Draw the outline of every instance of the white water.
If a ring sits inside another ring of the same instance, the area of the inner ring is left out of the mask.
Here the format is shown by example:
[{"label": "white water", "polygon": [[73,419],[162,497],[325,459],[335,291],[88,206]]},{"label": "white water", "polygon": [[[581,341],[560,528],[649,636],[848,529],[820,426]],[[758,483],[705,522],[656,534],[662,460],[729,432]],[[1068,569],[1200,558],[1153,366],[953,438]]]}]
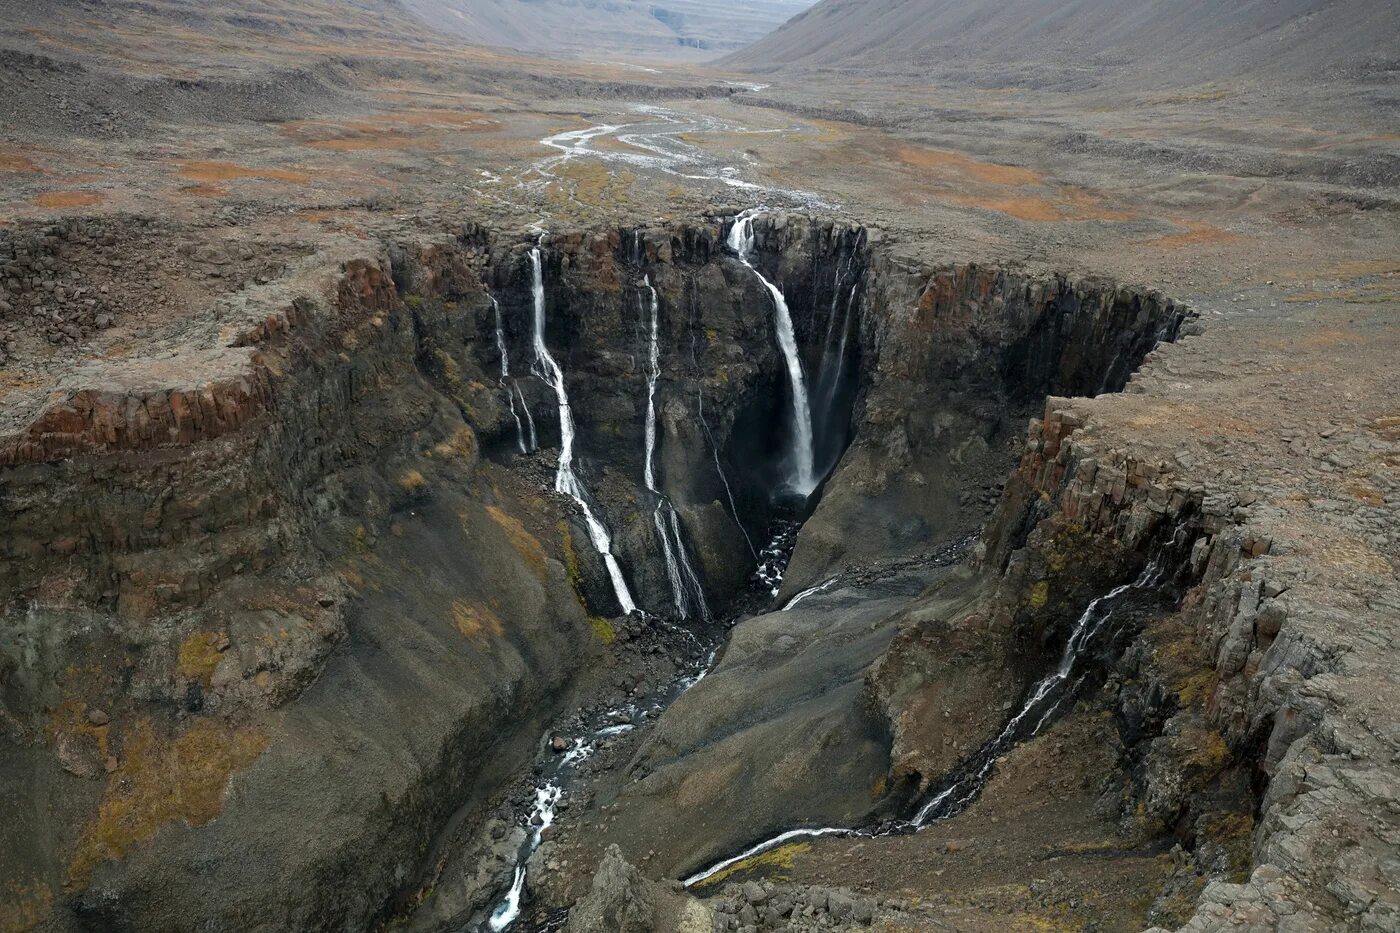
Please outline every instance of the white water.
[{"label": "white water", "polygon": [[512,884],[505,898],[492,914],[488,922],[489,930],[500,931],[507,929],[519,916],[521,900],[526,876],[526,862],[529,853],[533,853],[539,846],[544,832],[553,822],[558,804],[562,796],[561,788],[552,784],[546,784],[536,790],[536,802],[528,821],[533,827],[525,853],[516,866]]},{"label": "white water", "polygon": [[645,450],[644,479],[647,490],[657,492],[654,464],[654,459],[657,431],[657,419],[655,401],[657,383],[660,373],[659,328],[659,302],[657,293],[647,276],[642,283],[649,295],[649,351],[646,373],[648,398],[645,420]]},{"label": "white water", "polygon": [[[999,748],[1010,740],[1024,721],[1033,713],[1044,698],[1067,681],[1085,643],[1102,628],[1112,614],[1112,606],[1127,590],[1145,588],[1159,579],[1156,562],[1149,564],[1134,582],[1117,586],[1108,593],[1091,601],[1073,627],[1056,670],[1039,681],[1016,715],[1011,718],[996,739],[984,747],[991,749]],[[964,800],[975,794],[991,771],[999,755],[987,754],[980,767],[972,774],[961,779],[929,801],[920,809],[911,822],[914,827],[922,827],[942,803],[956,793]],[[1063,701],[1063,696],[1042,713],[1030,735],[1036,735]],[[1100,615],[1099,609],[1106,603],[1111,607]]]},{"label": "white water", "polygon": [[[525,430],[515,404],[515,392],[519,391],[518,383],[514,383],[514,392],[507,382],[510,378],[508,352],[504,334],[501,308],[497,299],[491,296],[495,318],[495,331],[496,343],[500,358],[500,378],[498,384],[504,389],[510,410],[517,428],[517,443],[521,454],[527,453],[533,448],[534,434],[532,419],[530,433],[531,447],[527,448]],[[529,411],[522,394],[521,399],[522,406],[530,418]]]},{"label": "white water", "polygon": [[796,839],[836,835],[855,835],[855,831],[832,827],[790,830],[754,846],[737,855],[716,864],[685,879],[682,884],[687,887],[701,882],[731,866],[751,857]]},{"label": "white water", "polygon": [[527,451],[538,449],[538,443],[536,429],[531,412],[518,382],[512,380],[526,418],[528,429],[529,446]]},{"label": "white water", "polygon": [[716,644],[694,672],[678,679],[668,700],[663,698],[647,709],[639,709],[634,703],[602,713],[601,720],[622,718],[627,720],[604,726],[595,726],[587,735],[573,739],[566,751],[545,768],[545,774],[536,789],[535,803],[524,824],[532,828],[517,851],[512,883],[487,920],[486,928],[495,933],[508,929],[519,919],[529,859],[540,846],[544,831],[553,823],[570,782],[569,777],[577,772],[577,766],[599,750],[599,741],[634,730],[638,720],[653,719],[663,711],[666,705],[703,678],[713,666],[721,646]]},{"label": "white water", "polygon": [[611,539],[605,526],[596,517],[586,500],[586,491],[572,468],[575,428],[562,371],[548,350],[545,340],[545,294],[540,250],[538,246],[531,249],[533,308],[534,373],[554,389],[558,403],[561,439],[561,445],[555,482],[555,490],[571,497],[580,507],[593,545],[602,557],[619,603],[625,615],[635,612],[637,608],[628,588],[620,566],[611,549]]},{"label": "white water", "polygon": [[780,610],[784,612],[789,611],[808,598],[826,591],[839,581],[839,577],[833,577],[810,587],[794,595]]},{"label": "white water", "polygon": [[807,496],[816,488],[819,478],[815,475],[811,410],[791,317],[783,293],[764,277],[750,261],[749,257],[754,248],[753,220],[755,215],[753,211],[747,211],[737,217],[729,234],[728,243],[742,261],[760,280],[768,290],[774,302],[777,337],[785,361],[791,389],[793,412],[793,450],[794,466],[791,487],[798,495]]},{"label": "white water", "polygon": [[673,601],[679,618],[686,619],[688,606],[683,583],[667,527],[662,514],[663,506],[659,501],[653,513],[653,522],[662,545],[668,580],[672,591]]},{"label": "white water", "polygon": [[678,617],[683,620],[689,617],[692,599],[698,606],[702,619],[710,616],[700,582],[689,562],[676,512],[669,500],[658,488],[654,463],[657,437],[656,390],[660,372],[659,321],[659,296],[647,276],[642,284],[649,294],[649,344],[646,368],[647,388],[647,406],[645,418],[644,482],[647,489],[657,497],[653,515],[653,522],[661,542],[667,575]]}]

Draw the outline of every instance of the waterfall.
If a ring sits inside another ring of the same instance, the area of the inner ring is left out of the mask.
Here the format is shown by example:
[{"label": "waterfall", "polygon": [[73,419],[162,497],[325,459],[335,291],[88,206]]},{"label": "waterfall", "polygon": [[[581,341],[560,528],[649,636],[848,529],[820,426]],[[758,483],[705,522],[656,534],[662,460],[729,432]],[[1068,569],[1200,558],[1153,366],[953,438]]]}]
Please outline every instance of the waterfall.
[{"label": "waterfall", "polygon": [[490,915],[487,928],[494,933],[508,929],[519,916],[522,896],[526,877],[526,862],[530,854],[539,848],[544,833],[553,823],[563,790],[551,783],[537,788],[535,805],[526,823],[531,829],[524,847],[518,857],[511,885],[504,899]]},{"label": "waterfall", "polygon": [[644,484],[657,499],[652,518],[662,546],[667,573],[678,617],[683,620],[689,616],[692,600],[698,607],[702,618],[708,619],[709,613],[703,590],[686,553],[678,517],[668,498],[658,488],[654,463],[657,435],[656,389],[660,373],[659,322],[659,296],[646,276],[642,283],[649,296],[649,343],[646,367],[647,391],[645,422]]},{"label": "waterfall", "polygon": [[532,270],[534,373],[554,389],[558,404],[561,439],[555,486],[556,491],[570,496],[578,505],[583,515],[592,543],[604,561],[618,601],[625,615],[638,609],[629,591],[620,566],[611,549],[611,541],[607,529],[594,514],[587,501],[585,489],[573,469],[574,422],[561,369],[548,350],[545,340],[545,295],[540,248],[536,246],[529,251]]},{"label": "waterfall", "polygon": [[[920,828],[933,820],[945,818],[958,812],[979,793],[999,757],[1018,741],[1038,735],[1066,698],[1074,695],[1074,684],[1066,688],[1088,641],[1100,632],[1108,621],[1118,600],[1130,590],[1149,588],[1161,580],[1160,564],[1152,560],[1134,581],[1120,585],[1090,602],[1074,625],[1056,669],[1037,683],[1017,713],[1007,723],[998,735],[983,745],[973,760],[978,763],[966,771],[963,776],[922,806],[910,822],[911,828]],[[1029,730],[1022,728],[1034,715],[1035,721]]]},{"label": "waterfall", "polygon": [[[521,407],[524,411],[528,428],[529,446],[526,452],[538,449],[538,442],[535,424],[527,402],[519,385],[518,381],[512,380],[516,392],[520,399]],[[514,411],[513,404],[511,409]]]},{"label": "waterfall", "polygon": [[644,480],[647,489],[653,492],[657,491],[654,467],[654,457],[657,429],[657,420],[655,404],[656,387],[660,372],[658,294],[646,276],[643,281],[643,286],[650,295],[649,348],[646,369],[647,391],[647,408],[645,418],[645,449]]},{"label": "waterfall", "polygon": [[511,380],[512,385],[506,385],[510,378],[508,352],[504,334],[502,312],[499,303],[495,297],[491,296],[495,320],[495,337],[500,360],[500,378],[498,384],[504,391],[513,418],[517,428],[517,444],[521,454],[528,453],[535,445],[535,436],[532,419],[522,393],[521,404],[530,420],[530,446],[527,448],[525,430],[515,404],[515,394],[520,391],[518,384]]},{"label": "waterfall", "polygon": [[782,292],[753,265],[749,258],[754,248],[753,211],[747,211],[737,217],[728,237],[728,245],[765,286],[773,299],[778,342],[784,358],[791,387],[794,436],[794,472],[791,485],[794,491],[804,496],[809,495],[819,482],[814,469],[813,432],[810,407],[793,325],[789,310]]}]

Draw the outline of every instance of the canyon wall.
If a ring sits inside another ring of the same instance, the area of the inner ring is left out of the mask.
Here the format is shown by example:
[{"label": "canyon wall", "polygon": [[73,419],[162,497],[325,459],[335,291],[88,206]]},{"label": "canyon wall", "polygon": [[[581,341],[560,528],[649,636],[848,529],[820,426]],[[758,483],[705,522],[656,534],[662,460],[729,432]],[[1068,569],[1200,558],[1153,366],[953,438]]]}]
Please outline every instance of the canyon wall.
[{"label": "canyon wall", "polygon": [[[1134,576],[1166,541],[1187,548],[1171,569],[1181,606],[1141,610],[1094,675],[1114,690],[1125,751],[1117,803],[1125,818],[1175,835],[1210,876],[1251,882],[1205,889],[1205,917],[1255,909],[1275,892],[1383,918],[1381,829],[1326,837],[1326,823],[1385,798],[1364,736],[1317,685],[1339,667],[1314,619],[1332,616],[1258,508],[1164,456],[1141,456],[1093,436],[1092,401],[1057,396],[1144,391],[1190,315],[1159,293],[975,265],[913,270],[893,260],[874,231],[796,214],[758,220],[754,265],[787,296],[832,476],[810,504],[780,494],[792,442],[786,379],[764,284],[721,248],[722,223],[555,233],[541,245],[546,341],[564,372],[577,429],[575,465],[641,606],[658,617],[674,612],[652,512],[665,497],[711,606],[723,607],[745,584],[773,519],[807,514],[781,599],[832,575],[870,586],[868,598],[742,622],[720,667],[673,709],[627,772],[667,816],[638,803],[611,832],[631,858],[643,838],[660,853],[648,869],[678,872],[799,819],[850,823],[898,814],[1000,726],[999,710],[1047,666],[1086,602]],[[360,927],[413,901],[433,874],[443,825],[480,819],[582,679],[607,669],[617,601],[575,503],[552,492],[559,433],[558,400],[530,371],[533,355],[532,241],[469,225],[433,240],[307,257],[293,277],[252,295],[258,315],[164,361],[59,396],[0,442],[0,583],[8,595],[0,619],[0,785],[19,817],[1,858],[10,927],[183,929],[197,915],[219,929]],[[657,494],[643,485],[651,287],[657,296]],[[973,565],[951,570],[932,557],[987,523]],[[657,826],[726,808],[743,821],[658,836]],[[1201,892],[1184,874],[1161,914],[1177,917]],[[800,813],[784,787],[804,774]]]}]

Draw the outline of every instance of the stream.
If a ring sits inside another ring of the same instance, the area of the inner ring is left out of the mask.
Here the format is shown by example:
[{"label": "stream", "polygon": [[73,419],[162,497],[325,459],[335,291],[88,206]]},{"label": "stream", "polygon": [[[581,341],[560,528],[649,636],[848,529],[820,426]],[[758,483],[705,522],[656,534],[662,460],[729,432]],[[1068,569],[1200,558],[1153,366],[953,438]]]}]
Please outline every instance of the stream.
[{"label": "stream", "polygon": [[[688,889],[748,859],[797,840],[824,837],[869,837],[914,832],[960,813],[977,798],[999,759],[1016,745],[1037,736],[1067,703],[1072,703],[1088,674],[1088,659],[1093,656],[1092,646],[1102,639],[1119,604],[1133,592],[1150,592],[1165,579],[1161,563],[1151,560],[1136,579],[1092,600],[1074,624],[1057,667],[1033,686],[1019,708],[997,735],[984,743],[971,757],[944,779],[944,786],[926,800],[910,818],[890,821],[870,827],[803,827],[786,830],[767,838],[684,879],[683,883]],[[780,611],[790,611],[797,603],[832,588],[839,578],[832,578],[796,594]]]},{"label": "stream", "polygon": [[[561,802],[581,779],[577,766],[597,752],[600,741],[644,727],[655,721],[676,699],[700,682],[714,667],[728,638],[728,630],[739,617],[756,608],[770,609],[795,542],[798,522],[779,519],[772,524],[770,543],[761,551],[770,561],[753,574],[747,592],[738,597],[724,625],[705,628],[699,636],[679,626],[656,619],[650,620],[682,635],[691,647],[675,677],[666,688],[648,697],[646,702],[630,703],[593,714],[580,732],[565,738],[566,748],[546,758],[538,770],[532,805],[520,818],[527,833],[516,855],[511,884],[483,923],[462,927],[459,933],[496,933],[515,928],[522,916],[529,859],[541,845],[546,829],[553,824]],[[546,748],[558,732],[551,731],[542,739]]]}]

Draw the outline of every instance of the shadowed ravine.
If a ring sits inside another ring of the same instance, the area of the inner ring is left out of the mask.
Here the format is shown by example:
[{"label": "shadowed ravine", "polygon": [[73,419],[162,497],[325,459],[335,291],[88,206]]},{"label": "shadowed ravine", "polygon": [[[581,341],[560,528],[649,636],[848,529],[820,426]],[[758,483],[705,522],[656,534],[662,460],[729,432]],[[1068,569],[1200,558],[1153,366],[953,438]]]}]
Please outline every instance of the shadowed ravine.
[{"label": "shadowed ravine", "polygon": [[[593,611],[640,606],[633,629],[658,633],[676,661],[666,681],[648,686],[644,700],[600,705],[544,737],[532,792],[520,798],[515,846],[491,857],[498,886],[488,908],[454,929],[532,929],[538,917],[559,917],[551,893],[570,884],[540,845],[588,831],[594,800],[625,808],[640,763],[705,707],[732,660],[728,636],[777,613],[823,618],[833,597],[887,607],[912,606],[924,587],[964,562],[977,514],[948,505],[966,485],[1009,470],[1013,460],[983,445],[983,459],[954,464],[943,453],[966,443],[955,431],[1012,441],[1017,421],[1049,392],[1114,390],[1158,340],[1174,337],[1185,316],[1168,304],[1123,293],[1008,283],[1001,272],[968,269],[937,273],[925,292],[957,318],[962,289],[991,287],[1025,304],[1022,317],[1000,314],[982,336],[942,343],[938,312],[926,337],[897,336],[881,302],[902,300],[881,278],[883,260],[861,228],[843,231],[814,220],[749,211],[721,227],[623,231],[605,239],[614,264],[601,278],[576,237],[543,236],[524,247],[524,277],[517,247],[493,263],[489,339],[481,341],[483,370],[499,373],[500,431],[484,435],[492,455],[519,469],[561,443],[554,488],[572,498],[590,550],[576,552],[579,594]],[[753,840],[747,815],[690,854],[724,850],[683,876],[692,888],[785,843],[824,836],[876,836],[908,832],[955,815],[975,798],[999,756],[1052,724],[1123,642],[1125,603],[1165,604],[1174,553],[1157,556],[1138,577],[1090,599],[1068,627],[1058,663],[1026,685],[1020,707],[972,753],[914,797],[899,785],[862,819],[825,828],[790,827]],[[904,353],[927,353],[918,370],[902,369],[930,395],[929,415],[956,426],[926,453],[929,482],[904,495],[900,510],[928,516],[916,537],[869,540],[870,550],[803,554],[812,514],[824,529],[844,523],[849,443],[859,452],[884,441],[870,432],[881,417],[880,373]],[[524,336],[530,376],[512,376],[509,361]],[[682,769],[707,746],[702,725],[698,745],[661,767]],[[645,808],[635,817],[648,834],[671,831]],[[880,657],[878,640],[866,661],[834,657],[833,673]],[[763,721],[764,683],[758,683],[751,713]],[[633,411],[619,431],[601,412]],[[643,515],[633,521],[620,504],[632,498]],[[829,789],[816,791],[824,806],[842,805]],[[826,691],[818,663],[808,690]],[[730,360],[721,371],[705,368],[716,353]],[[579,797],[584,810],[559,805]]]}]

